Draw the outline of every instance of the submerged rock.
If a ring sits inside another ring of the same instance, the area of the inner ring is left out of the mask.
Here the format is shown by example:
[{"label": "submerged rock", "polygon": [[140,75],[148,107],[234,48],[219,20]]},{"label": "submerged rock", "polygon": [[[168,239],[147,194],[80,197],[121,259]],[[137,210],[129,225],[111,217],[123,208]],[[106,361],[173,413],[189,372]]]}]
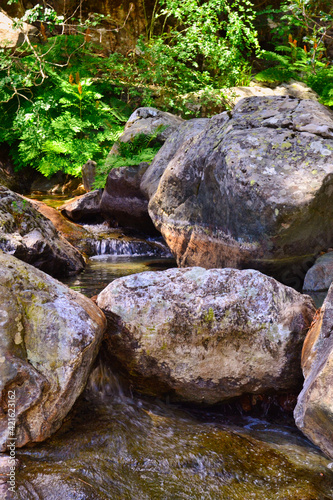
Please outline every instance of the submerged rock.
[{"label": "submerged rock", "polygon": [[130,500],[177,499],[200,500],[330,500],[333,495],[333,473],[328,460],[290,425],[286,426],[269,425],[267,422],[252,418],[243,422],[227,421],[219,414],[191,413],[157,401],[146,401],[132,397],[128,400],[115,397],[108,387],[109,397],[103,405],[96,403],[99,391],[98,387],[91,398],[85,390],[85,399],[78,402],[70,420],[58,433],[37,447],[18,450],[17,454],[24,466],[20,470],[15,500],[34,500],[38,499],[61,500]]},{"label": "submerged rock", "polygon": [[[168,165],[149,204],[149,213],[155,225],[160,231],[177,260],[179,266],[255,268],[278,277],[288,283],[286,273],[301,269],[304,277],[303,262],[333,245],[333,112],[314,101],[283,97],[253,97],[241,100],[235,107],[230,117],[228,113],[223,113],[212,118],[202,133],[182,144]],[[164,144],[159,154],[163,155]]]},{"label": "submerged rock", "polygon": [[322,307],[317,320],[309,331],[304,344],[302,355],[302,367],[305,380],[303,389],[298,398],[298,401],[294,413],[296,424],[303,433],[325,453],[333,459],[333,443],[332,439],[333,431],[333,318],[333,286],[332,284]]},{"label": "submerged rock", "polygon": [[[0,324],[1,328],[0,345],[0,450],[4,451],[8,444],[6,440],[13,436],[7,418],[14,414],[16,446],[20,447],[26,444],[44,440],[59,428],[63,420],[84,388],[91,366],[97,352],[105,327],[105,318],[101,311],[90,300],[78,293],[71,290],[51,277],[29,265],[0,251]],[[15,413],[9,411],[12,407],[9,403],[15,400]]]},{"label": "submerged rock", "polygon": [[314,265],[310,268],[305,277],[304,281],[303,290],[306,291],[324,291],[328,290],[330,286],[333,281],[333,251],[329,251],[329,252],[321,256],[316,260]]},{"label": "submerged rock", "polygon": [[106,314],[108,321],[108,342],[110,353],[117,358],[126,369],[135,387],[144,392],[155,395],[171,394],[171,399],[212,404],[247,393],[264,393],[268,391],[288,391],[298,389],[302,382],[300,355],[307,328],[311,322],[315,309],[311,299],[254,270],[215,269],[189,268],[183,269],[172,269],[162,272],[148,272],[115,280],[98,295],[97,304]]},{"label": "submerged rock", "polygon": [[76,274],[84,268],[85,262],[83,257],[80,252],[76,249],[65,239],[61,236],[51,222],[34,208],[30,202],[5,187],[0,186],[0,249],[7,253],[11,254],[28,263],[54,276],[67,276]]}]

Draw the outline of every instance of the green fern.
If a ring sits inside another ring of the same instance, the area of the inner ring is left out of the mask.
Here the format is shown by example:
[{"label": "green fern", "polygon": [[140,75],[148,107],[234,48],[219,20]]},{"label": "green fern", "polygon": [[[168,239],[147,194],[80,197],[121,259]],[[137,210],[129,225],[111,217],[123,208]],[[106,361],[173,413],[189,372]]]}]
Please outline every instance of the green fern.
[{"label": "green fern", "polygon": [[153,134],[139,134],[135,136],[128,142],[117,141],[116,144],[118,152],[116,154],[108,155],[105,161],[101,163],[97,166],[96,175],[94,185],[94,189],[104,188],[106,183],[107,177],[111,169],[126,166],[134,166],[138,165],[142,162],[151,162],[161,147],[161,143],[157,142],[157,137],[167,126],[159,126]]}]

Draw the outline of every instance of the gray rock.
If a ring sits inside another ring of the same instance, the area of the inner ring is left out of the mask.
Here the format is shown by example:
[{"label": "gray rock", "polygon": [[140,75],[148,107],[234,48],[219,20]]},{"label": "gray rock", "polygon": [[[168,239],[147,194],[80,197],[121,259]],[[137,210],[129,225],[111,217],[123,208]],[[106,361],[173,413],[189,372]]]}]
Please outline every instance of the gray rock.
[{"label": "gray rock", "polygon": [[8,189],[0,185],[0,249],[15,256],[24,261],[54,276],[66,276],[75,274],[81,271],[85,267],[85,262],[82,254],[60,235],[51,222],[34,208],[30,202]]},{"label": "gray rock", "polygon": [[97,165],[95,161],[89,160],[83,165],[82,170],[82,179],[83,185],[86,191],[88,192],[92,190],[93,190],[93,184],[95,180],[96,168]]},{"label": "gray rock", "polygon": [[[285,97],[252,97],[240,101],[235,107],[230,118],[226,112],[212,118],[200,134],[182,144],[162,175],[158,188],[149,203],[149,213],[155,225],[161,232],[180,266],[188,266],[254,268],[279,277],[287,282],[286,274],[291,269],[303,268],[304,261],[333,245],[333,112],[316,102]],[[165,144],[159,152],[162,157]]]},{"label": "gray rock", "polygon": [[185,122],[167,138],[162,150],[157,153],[153,161],[143,175],[140,188],[148,200],[151,198],[156,191],[161,178],[166,168],[177,152],[183,143],[200,134],[210,120],[202,117],[198,119],[192,119]]},{"label": "gray rock", "polygon": [[302,382],[300,355],[307,328],[316,310],[310,297],[301,294],[254,270],[186,268],[182,269],[171,269],[161,272],[147,272],[118,279],[109,284],[98,296],[97,303],[108,319],[107,340],[110,352],[126,369],[135,387],[146,393],[159,396],[169,394],[171,399],[212,404],[247,393],[260,394],[270,391],[288,391],[298,389]]},{"label": "gray rock", "polygon": [[108,175],[106,185],[101,199],[100,208],[105,219],[109,221],[112,225],[118,225],[122,227],[132,228],[144,233],[153,234],[157,232],[148,214],[148,203],[140,188],[140,183],[142,178],[148,167],[148,163],[144,162],[136,166],[113,168]]},{"label": "gray rock", "polygon": [[157,140],[163,143],[184,121],[183,119],[170,113],[161,111],[155,108],[149,107],[141,107],[134,111],[128,120],[125,126],[124,133],[120,136],[119,140],[123,142],[127,142],[137,135],[142,133],[147,135],[153,134],[158,127],[167,127],[157,135]]},{"label": "gray rock", "polygon": [[88,221],[97,219],[101,217],[100,204],[102,196],[102,189],[91,191],[75,198],[72,200],[70,200],[61,207],[60,206],[61,213],[70,219],[74,221]]},{"label": "gray rock", "polygon": [[303,290],[306,291],[324,291],[328,290],[330,286],[333,281],[333,251],[331,251],[319,257],[315,262],[315,263],[309,270],[306,274],[304,281]]},{"label": "gray rock", "polygon": [[333,286],[331,286],[320,312],[318,319],[310,330],[305,341],[302,354],[302,367],[305,380],[303,389],[298,398],[298,401],[294,411],[295,422],[299,429],[315,444],[320,447],[322,451],[333,459],[333,443],[332,439],[333,427],[333,372],[332,368],[333,362]]},{"label": "gray rock", "polygon": [[[57,430],[77,398],[83,390],[105,329],[105,317],[91,300],[73,291],[44,273],[17,259],[0,251],[0,290],[1,294],[0,315],[1,334],[0,341],[0,450],[4,451],[8,445],[8,440],[11,436],[7,418],[14,414],[16,447],[21,447],[28,443],[43,441]],[[16,402],[14,406],[8,405],[12,401]],[[15,407],[15,413],[8,410]]]}]

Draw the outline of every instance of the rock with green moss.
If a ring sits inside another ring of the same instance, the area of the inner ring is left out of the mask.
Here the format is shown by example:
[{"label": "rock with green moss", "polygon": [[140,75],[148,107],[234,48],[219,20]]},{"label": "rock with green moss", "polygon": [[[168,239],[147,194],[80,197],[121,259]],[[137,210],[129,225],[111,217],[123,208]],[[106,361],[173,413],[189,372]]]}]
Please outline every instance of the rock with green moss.
[{"label": "rock with green moss", "polygon": [[81,253],[76,249],[62,236],[58,232],[50,220],[36,210],[30,202],[12,191],[0,185],[0,250],[13,255],[26,262],[54,276],[67,276],[76,274],[84,268],[85,262]]},{"label": "rock with green moss", "polygon": [[244,394],[260,394],[271,391],[289,391],[300,389],[302,382],[300,359],[303,341],[316,309],[310,297],[301,294],[254,270],[186,268],[137,274],[115,280],[98,295],[97,304],[105,313],[108,320],[108,339],[109,351],[126,369],[134,387],[149,394],[160,396],[168,394],[172,399],[212,404]]},{"label": "rock with green moss", "polygon": [[302,354],[302,367],[305,380],[303,389],[298,398],[297,405],[294,412],[295,420],[297,425],[302,432],[325,453],[333,459],[333,443],[332,439],[333,431],[333,285],[331,285],[327,296],[321,309],[319,316],[307,335]]},{"label": "rock with green moss", "polygon": [[[0,450],[5,451],[9,438],[15,436],[17,447],[44,440],[57,430],[83,389],[96,354],[105,328],[105,319],[103,314],[91,300],[70,289],[41,271],[15,258],[0,251],[0,292],[1,296],[0,311],[0,396]],[[15,421],[15,428],[10,424]]]},{"label": "rock with green moss", "polygon": [[[155,225],[161,232],[180,266],[255,268],[282,279],[284,283],[290,283],[288,273],[301,280],[308,266],[308,261],[315,255],[333,245],[333,112],[317,102],[288,97],[275,96],[271,97],[254,97],[243,99],[236,105],[230,115],[223,113],[212,118],[200,134],[182,144],[169,162],[149,203],[149,213]],[[162,157],[166,143],[158,153]]]}]

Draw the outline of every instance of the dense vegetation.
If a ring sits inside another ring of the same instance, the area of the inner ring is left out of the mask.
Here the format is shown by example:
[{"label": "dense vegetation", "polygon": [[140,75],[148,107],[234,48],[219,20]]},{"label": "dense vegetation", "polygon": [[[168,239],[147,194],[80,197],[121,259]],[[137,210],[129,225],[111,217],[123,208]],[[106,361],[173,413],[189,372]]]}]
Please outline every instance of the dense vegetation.
[{"label": "dense vegetation", "polygon": [[[327,42],[333,39],[333,8],[330,0],[289,0],[282,2],[278,8],[267,7],[264,11],[256,11],[251,0],[181,0],[157,0],[151,18],[146,20],[146,34],[139,37],[136,47],[126,55],[118,53],[107,54],[99,44],[92,41],[91,30],[104,19],[101,15],[90,16],[86,21],[72,17],[66,21],[53,10],[38,5],[27,11],[22,19],[17,21],[17,28],[24,21],[35,24],[39,30],[39,39],[33,42],[26,37],[24,43],[14,51],[5,47],[0,50],[0,100],[2,119],[0,129],[0,141],[10,144],[15,168],[32,166],[47,176],[59,171],[79,175],[82,165],[90,158],[101,164],[100,186],[107,170],[117,166],[123,157],[129,165],[151,157],[155,150],[148,141],[147,146],[129,148],[113,161],[108,160],[107,169],[103,163],[112,145],[116,141],[129,114],[134,107],[151,105],[186,116],[193,113],[187,104],[200,92],[201,103],[206,101],[213,105],[223,101],[223,88],[240,85],[248,85],[252,79],[272,85],[293,78],[305,82],[318,92],[324,104],[333,106],[333,68],[327,53]],[[266,50],[261,49],[258,33],[260,27],[272,32],[266,39]],[[66,22],[71,24],[70,35],[66,29]]]}]

